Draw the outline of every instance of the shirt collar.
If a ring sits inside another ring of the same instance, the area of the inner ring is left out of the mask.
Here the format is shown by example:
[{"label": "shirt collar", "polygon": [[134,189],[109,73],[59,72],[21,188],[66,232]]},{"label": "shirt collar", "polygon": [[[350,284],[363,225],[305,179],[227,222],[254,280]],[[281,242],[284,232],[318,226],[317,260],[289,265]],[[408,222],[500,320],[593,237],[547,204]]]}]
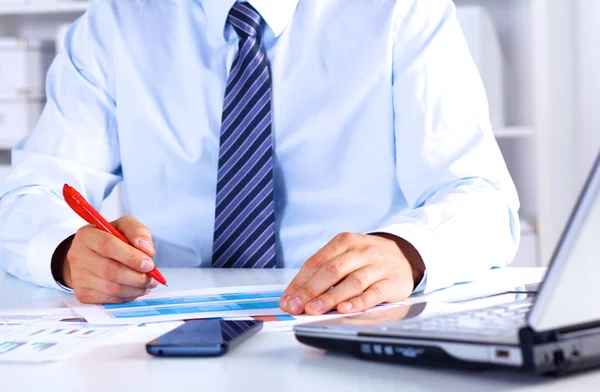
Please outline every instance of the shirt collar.
[{"label": "shirt collar", "polygon": [[248,0],[251,5],[260,13],[262,17],[271,29],[275,37],[276,38],[280,36],[290,22],[296,10],[299,0]]},{"label": "shirt collar", "polygon": [[[291,20],[295,12],[299,0],[247,0],[260,14],[274,34],[275,38],[279,37],[285,29]],[[224,33],[229,12],[236,0],[199,0],[205,16],[209,35],[220,40],[224,39]]]}]

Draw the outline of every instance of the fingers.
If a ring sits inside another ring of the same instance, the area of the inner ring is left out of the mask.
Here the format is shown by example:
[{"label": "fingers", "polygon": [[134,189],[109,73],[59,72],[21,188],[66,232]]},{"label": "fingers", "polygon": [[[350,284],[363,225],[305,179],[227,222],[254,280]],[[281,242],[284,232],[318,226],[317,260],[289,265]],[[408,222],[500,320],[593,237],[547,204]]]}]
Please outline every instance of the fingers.
[{"label": "fingers", "polygon": [[129,298],[112,297],[99,292],[92,289],[85,288],[81,288],[75,291],[75,294],[78,300],[83,303],[94,304],[115,304],[127,302],[131,301],[135,299],[135,297]]},{"label": "fingers", "polygon": [[391,288],[392,283],[388,278],[372,284],[364,293],[347,301],[340,303],[337,308],[338,312],[343,313],[350,313],[361,312],[371,308],[384,302],[387,302],[386,299],[385,293],[392,291]]},{"label": "fingers", "polygon": [[100,230],[92,226],[85,226],[78,231],[76,238],[81,240],[84,246],[90,249],[103,257],[117,261],[130,268],[145,273],[150,271],[154,268],[154,264],[151,258],[145,253],[123,242],[113,235]]},{"label": "fingers", "polygon": [[[294,293],[291,294],[291,299],[287,305],[287,311],[292,314],[299,314],[303,312],[306,304],[313,300],[322,294],[328,292],[332,286],[336,285],[350,274],[364,267],[368,262],[363,251],[353,250],[336,257],[321,266],[321,268],[299,289]],[[320,313],[320,309],[312,313]],[[313,305],[318,306],[319,302]],[[362,290],[355,295],[359,294]]]},{"label": "fingers", "polygon": [[[154,253],[149,230],[132,217],[125,217],[116,221],[112,224],[132,243],[137,245],[131,246],[113,235],[105,232],[91,225],[81,228],[75,236],[66,257],[66,264],[68,264],[71,283],[71,287],[75,290],[75,294],[80,301],[87,303],[117,303],[125,301],[129,301],[146,294],[159,284],[146,274],[155,267],[151,257]],[[143,251],[136,247],[141,247],[140,243],[146,247]]]},{"label": "fingers", "polygon": [[381,280],[386,278],[388,269],[379,264],[373,264],[357,270],[349,275],[340,283],[332,289],[327,291],[309,303],[305,308],[306,313],[312,315],[317,315],[326,313],[332,310],[339,304],[355,297],[363,293],[372,285],[376,284]]},{"label": "fingers", "polygon": [[304,312],[314,315],[325,313],[337,307],[339,312],[347,313],[364,311],[383,302],[396,302],[408,297],[413,290],[414,272],[411,262],[407,259],[395,238],[344,233],[339,235],[308,260],[283,294],[280,303],[281,308],[291,314],[300,314]]},{"label": "fingers", "polygon": [[358,241],[359,234],[346,233],[342,233],[338,235],[322,248],[313,256],[306,261],[297,275],[292,281],[281,297],[280,304],[281,309],[287,310],[289,301],[294,298],[293,295],[309,281],[311,277],[317,273],[325,263],[339,255],[345,253],[350,245]]},{"label": "fingers", "polygon": [[[107,281],[134,287],[143,288],[143,289],[152,288],[152,278],[146,274],[132,269],[116,261],[104,257],[90,250],[83,250],[68,256],[70,261],[72,270],[82,270],[90,273]],[[75,277],[82,279],[84,274],[79,274]]]},{"label": "fingers", "polygon": [[138,297],[148,294],[151,290],[151,289],[143,287],[133,287],[106,280],[91,273],[87,273],[77,280],[77,285],[74,290],[78,292],[85,289],[92,290],[107,297],[116,298],[120,298],[124,300],[132,300]]},{"label": "fingers", "polygon": [[151,257],[153,257],[155,253],[155,249],[153,244],[150,230],[135,218],[130,216],[125,216],[111,223],[119,232],[123,234],[130,243],[136,248],[141,250]]}]

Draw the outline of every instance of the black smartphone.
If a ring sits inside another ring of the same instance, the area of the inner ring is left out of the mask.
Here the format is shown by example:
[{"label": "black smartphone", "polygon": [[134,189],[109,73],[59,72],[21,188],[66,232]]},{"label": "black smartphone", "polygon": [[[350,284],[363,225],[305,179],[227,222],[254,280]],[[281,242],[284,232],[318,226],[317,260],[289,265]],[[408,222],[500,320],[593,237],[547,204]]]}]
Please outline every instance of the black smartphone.
[{"label": "black smartphone", "polygon": [[259,320],[235,321],[209,320],[191,320],[169,332],[146,344],[146,350],[150,355],[169,357],[211,357],[224,355],[233,345],[238,344],[262,328],[263,322]]}]

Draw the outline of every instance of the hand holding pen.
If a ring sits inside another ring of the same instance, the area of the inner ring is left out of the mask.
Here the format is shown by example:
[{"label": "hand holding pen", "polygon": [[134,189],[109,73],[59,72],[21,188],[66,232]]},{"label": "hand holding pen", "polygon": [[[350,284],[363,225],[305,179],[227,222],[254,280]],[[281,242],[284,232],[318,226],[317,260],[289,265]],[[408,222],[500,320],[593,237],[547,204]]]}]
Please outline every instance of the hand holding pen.
[{"label": "hand holding pen", "polygon": [[152,258],[155,252],[150,231],[133,217],[122,217],[111,224],[95,211],[76,190],[65,184],[63,194],[67,203],[75,212],[90,224],[78,230],[71,243],[69,250],[65,256],[61,273],[64,283],[73,288],[78,299],[85,303],[119,303],[129,301],[148,293],[160,283],[166,284],[166,280],[154,266]]}]

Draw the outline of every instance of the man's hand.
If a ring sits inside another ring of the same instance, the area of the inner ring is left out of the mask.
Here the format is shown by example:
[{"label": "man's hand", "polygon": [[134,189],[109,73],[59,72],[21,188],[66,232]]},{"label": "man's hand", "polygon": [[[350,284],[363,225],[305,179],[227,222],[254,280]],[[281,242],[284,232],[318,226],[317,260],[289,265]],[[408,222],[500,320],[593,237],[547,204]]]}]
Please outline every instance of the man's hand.
[{"label": "man's hand", "polygon": [[304,312],[313,315],[323,314],[335,308],[341,313],[350,313],[363,311],[385,302],[396,302],[406,299],[423,277],[425,267],[421,258],[415,248],[406,241],[398,237],[387,234],[366,235],[347,233],[343,233],[337,236],[308,260],[285,291],[280,302],[281,309],[291,314],[300,314]]},{"label": "man's hand", "polygon": [[150,231],[133,217],[123,217],[111,223],[133,246],[128,245],[112,235],[90,225],[80,228],[74,237],[67,252],[58,250],[53,261],[53,270],[56,271],[55,278],[74,290],[77,298],[83,303],[120,303],[133,300],[138,297],[148,293],[159,284],[146,274],[154,268],[152,257],[155,251],[152,243]]}]

